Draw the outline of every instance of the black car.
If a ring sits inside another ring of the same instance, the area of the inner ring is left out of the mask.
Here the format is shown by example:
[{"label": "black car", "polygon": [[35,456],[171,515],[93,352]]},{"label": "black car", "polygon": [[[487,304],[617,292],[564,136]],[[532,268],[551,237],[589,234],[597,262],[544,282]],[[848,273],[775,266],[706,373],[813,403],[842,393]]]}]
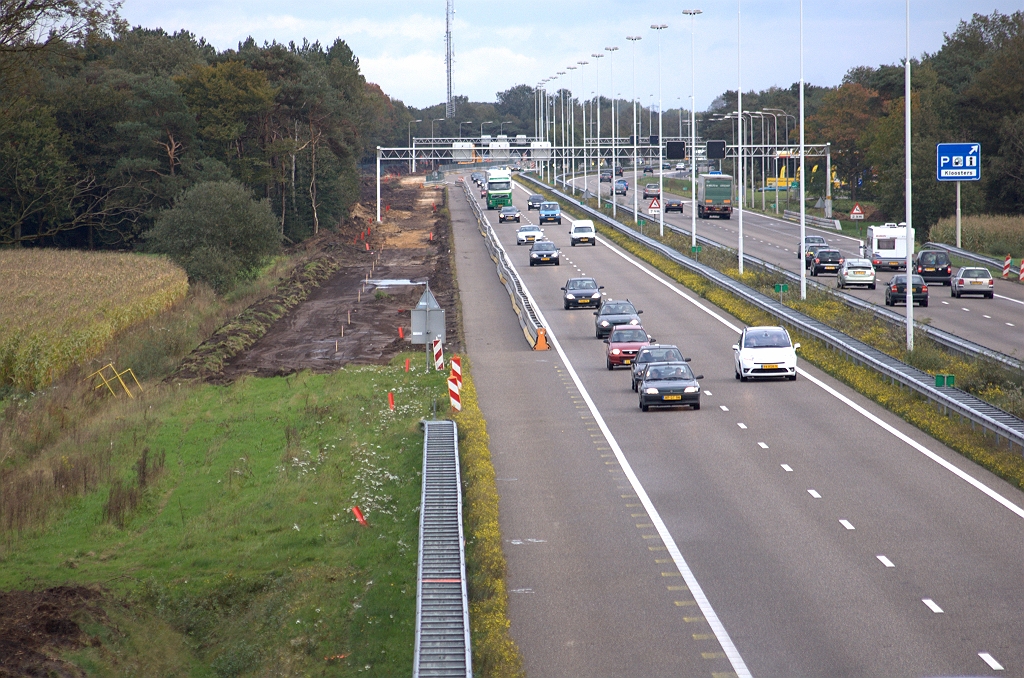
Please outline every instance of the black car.
[{"label": "black car", "polygon": [[560,254],[554,243],[545,240],[536,242],[531,246],[529,262],[530,266],[546,264],[560,265]]},{"label": "black car", "polygon": [[915,272],[927,282],[938,282],[943,285],[950,285],[953,271],[950,259],[947,252],[940,250],[922,250],[915,256]]},{"label": "black car", "polygon": [[514,221],[520,224],[521,220],[521,215],[518,209],[513,206],[505,206],[501,208],[498,217],[499,223],[502,223],[506,221]]},{"label": "black car", "polygon": [[594,278],[570,278],[562,289],[563,293],[563,303],[564,309],[577,308],[588,306],[600,306],[602,296],[600,291],[604,287],[598,285]]},{"label": "black car", "polygon": [[640,325],[639,315],[643,312],[637,310],[629,300],[619,301],[605,299],[598,310],[594,312],[595,317],[595,336],[600,339],[608,337],[613,327],[620,325]]},{"label": "black car", "polygon": [[652,344],[641,349],[637,355],[631,373],[631,387],[634,393],[637,389],[638,383],[642,380],[643,372],[649,364],[660,362],[688,362],[689,358],[684,358],[678,348],[673,345]]},{"label": "black car", "polygon": [[[886,286],[885,301],[885,306],[894,306],[900,303],[905,304],[906,296],[906,274],[898,274],[893,277]],[[923,307],[928,307],[928,289],[927,285],[922,277],[918,275],[912,275],[912,293],[913,303],[916,303]]]},{"label": "black car", "polygon": [[805,246],[805,268],[809,270],[818,252],[822,250],[831,249],[830,245],[813,243]]},{"label": "black car", "polygon": [[646,165],[642,167],[643,174],[650,174],[654,172],[654,167],[650,165]]},{"label": "black car", "polygon": [[682,199],[672,198],[665,198],[663,202],[664,210],[666,214],[671,211],[678,211],[679,213],[683,213],[683,208],[684,202]]},{"label": "black car", "polygon": [[615,166],[614,171],[615,176],[619,177],[623,176],[623,170],[622,166]]},{"label": "black car", "polygon": [[798,250],[796,255],[799,259],[803,255],[805,259],[805,269],[807,266],[809,259],[814,258],[810,248],[812,245],[816,245],[827,248],[828,244],[824,237],[815,235],[805,236],[803,247]]},{"label": "black car", "polygon": [[694,375],[688,364],[684,362],[651,364],[647,369],[643,380],[639,385],[639,408],[646,413],[652,407],[664,407],[688,405],[695,410],[700,410],[700,387],[698,380],[703,378],[703,375]]},{"label": "black car", "polygon": [[599,180],[601,182],[612,182],[612,170],[601,170]]},{"label": "black car", "polygon": [[839,251],[831,248],[817,250],[809,266],[811,276],[816,276],[820,273],[838,273],[845,259]]},{"label": "black car", "polygon": [[528,211],[535,209],[539,210],[540,206],[545,200],[544,196],[537,194],[533,194],[528,197],[527,202]]}]

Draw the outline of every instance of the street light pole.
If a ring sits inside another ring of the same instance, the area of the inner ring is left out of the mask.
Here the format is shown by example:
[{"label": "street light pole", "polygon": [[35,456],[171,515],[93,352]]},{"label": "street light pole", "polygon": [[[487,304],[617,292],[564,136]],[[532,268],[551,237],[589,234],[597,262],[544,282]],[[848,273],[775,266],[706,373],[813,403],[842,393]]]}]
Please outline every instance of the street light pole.
[{"label": "street light pole", "polygon": [[[599,179],[596,193],[598,210],[601,206],[601,192],[600,181],[601,157],[600,142],[601,136],[600,115],[601,111],[600,100],[600,93],[599,62],[595,60],[596,84],[596,94],[595,98],[596,108],[596,143],[595,152],[596,156],[595,173]],[[592,58],[599,59],[606,55],[599,53],[592,53]]]},{"label": "street light pole", "polygon": [[799,23],[800,35],[800,46],[799,50],[800,64],[799,111],[800,122],[799,159],[800,227],[800,254],[801,258],[800,275],[800,300],[806,300],[806,228],[806,206],[805,193],[806,189],[805,162],[805,126],[804,122],[805,110],[804,54],[803,37],[803,0],[800,0],[800,19]]},{"label": "street light pole", "polygon": [[[663,132],[663,114],[661,72],[661,31],[668,27],[664,24],[654,24],[650,27],[658,32],[658,73],[659,95],[658,95],[659,115],[659,201],[663,203],[664,199],[663,181],[664,179],[664,156],[663,151],[664,147]],[[662,209],[659,210],[659,236],[664,237],[664,209],[662,204]]]},{"label": "street light pole", "polygon": [[569,125],[571,165],[571,178],[573,194],[575,195],[575,169],[576,165],[575,160],[575,115],[574,104],[573,75],[571,71],[577,70],[577,66],[568,66],[566,71],[570,71],[569,102],[570,121]]},{"label": "street light pole", "polygon": [[[906,334],[908,351],[914,351],[913,301],[913,254],[915,242],[912,215],[912,160],[911,111],[912,107],[911,88],[910,18],[910,0],[906,0],[906,43],[904,97],[905,159],[905,211],[907,252],[906,258]],[[830,176],[825,179],[831,180]]]},{"label": "street light pole", "polygon": [[[695,248],[697,244],[696,235],[697,224],[696,219],[697,206],[696,195],[696,165],[695,142],[696,138],[695,129],[695,31],[694,24],[695,16],[703,12],[698,9],[683,10],[683,14],[691,16],[691,119],[690,123],[691,139],[690,151],[691,179],[691,247]],[[692,253],[696,250],[691,249]]]},{"label": "street light pole", "polygon": [[467,124],[473,124],[473,121],[467,121],[463,122],[460,122],[459,131],[459,137],[461,140],[462,136],[462,125]]},{"label": "street light pole", "polygon": [[[583,149],[583,165],[584,185],[583,192],[585,197],[587,189],[587,165],[588,161],[587,140],[587,126],[586,107],[585,102],[581,102],[582,115],[583,133],[582,143]],[[584,61],[578,61],[577,63],[581,68],[581,87],[585,88],[584,66],[590,62]]]},{"label": "street light pole", "polygon": [[743,141],[742,88],[741,9],[741,0],[737,0],[737,30],[738,42],[737,65],[738,70],[737,107],[737,119],[739,135],[738,156],[738,173],[739,177],[738,188],[739,207],[738,218],[738,272],[742,275],[744,271],[743,236],[743,218],[745,198],[744,146]]},{"label": "street light pole", "polygon": [[632,45],[633,96],[632,99],[632,130],[633,150],[632,163],[634,172],[633,195],[634,195],[633,206],[634,220],[635,224],[639,224],[637,188],[638,175],[637,162],[637,144],[638,138],[637,123],[638,113],[637,115],[635,72],[635,48],[636,42],[643,38],[640,36],[626,36]]},{"label": "street light pole", "polygon": [[614,95],[614,70],[613,66],[614,56],[614,52],[620,49],[616,46],[609,46],[604,49],[609,52],[610,58],[610,86],[613,93],[612,100],[612,108],[611,112],[612,116],[612,164],[611,162],[612,173],[610,191],[612,196],[613,214],[613,218],[617,218],[617,204],[615,191],[617,156],[617,147],[616,143],[617,133],[615,103],[616,99]]},{"label": "street light pole", "polygon": [[[410,149],[412,146],[411,125],[417,123],[422,122],[421,118],[420,120],[412,120],[408,122],[408,133],[409,143]],[[410,172],[415,173],[415,154],[413,151],[410,161]]]}]

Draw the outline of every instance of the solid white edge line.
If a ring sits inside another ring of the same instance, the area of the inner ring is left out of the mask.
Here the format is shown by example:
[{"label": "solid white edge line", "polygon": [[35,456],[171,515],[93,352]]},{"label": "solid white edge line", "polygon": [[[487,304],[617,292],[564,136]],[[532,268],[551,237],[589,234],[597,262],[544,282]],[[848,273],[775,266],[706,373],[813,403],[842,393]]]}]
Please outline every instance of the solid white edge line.
[{"label": "solid white edge line", "polygon": [[750,678],[750,673],[738,651],[685,560],[663,520],[630,465],[617,441],[562,348],[556,336],[522,278],[512,264],[507,262],[522,283],[524,293],[547,330],[548,340],[555,349],[573,380],[632,487],[649,515],[657,531],[712,631],[716,637],[739,678]]},{"label": "solid white edge line", "polygon": [[994,294],[995,297],[1016,303],[1024,305],[1024,301],[1019,300],[1015,299],[999,294]]},{"label": "solid white edge line", "polygon": [[[803,369],[798,367],[797,372],[812,383],[818,386],[866,418],[926,456],[933,461],[1012,511],[1024,519],[1024,509],[929,449],[895,428],[839,392],[813,376]],[[681,290],[672,283],[631,258],[616,246],[603,238],[598,238],[607,248],[657,281],[719,321],[727,327],[739,333],[740,329],[717,313]]]},{"label": "solid white edge line", "polygon": [[990,654],[986,652],[982,652],[977,655],[993,670],[1005,670],[1003,666]]}]

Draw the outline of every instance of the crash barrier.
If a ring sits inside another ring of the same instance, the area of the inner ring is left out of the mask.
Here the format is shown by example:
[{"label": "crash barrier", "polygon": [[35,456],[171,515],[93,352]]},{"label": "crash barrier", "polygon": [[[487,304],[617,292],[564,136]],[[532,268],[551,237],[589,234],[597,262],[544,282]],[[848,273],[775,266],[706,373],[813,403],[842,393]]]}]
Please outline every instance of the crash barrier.
[{"label": "crash barrier", "polygon": [[420,521],[413,678],[452,677],[467,678],[473,676],[462,516],[462,502],[456,424],[452,421],[424,421],[424,446]]},{"label": "crash barrier", "polygon": [[[856,364],[870,367],[892,382],[908,388],[941,407],[946,415],[955,414],[1007,441],[1012,446],[1017,445],[1024,453],[1024,420],[1019,418],[954,387],[935,387],[933,376],[899,361],[872,347],[799,312],[749,287],[710,267],[684,256],[677,251],[612,219],[600,211],[583,204],[568,195],[532,178],[522,177],[528,181],[546,189],[594,218],[688,270],[704,277],[743,300],[793,328],[799,333],[816,339],[847,356]],[[722,245],[701,239],[709,244]]]},{"label": "crash barrier", "polygon": [[499,279],[507,290],[525,336],[531,347],[537,350],[544,350],[548,348],[546,341],[538,341],[539,333],[543,326],[524,289],[520,279],[482,209],[473,195],[468,182],[461,181],[468,202],[476,217],[481,235],[485,238],[486,246],[491,258],[495,263]]},{"label": "crash barrier", "polygon": [[[838,231],[842,230],[840,220],[822,218],[810,215],[804,215],[805,223],[816,227],[827,228]],[[800,214],[798,211],[784,210],[783,214],[783,218],[787,220],[799,223],[800,219]]]},{"label": "crash barrier", "polygon": [[[1024,280],[1024,265],[1016,267],[1012,267],[1012,261],[1009,256],[1003,263],[994,258],[971,252],[951,245],[940,243],[928,242],[924,244],[924,248],[930,248],[941,249],[952,255],[968,260],[981,265],[989,267],[995,271],[1004,270],[1004,277],[1015,278],[1019,280]],[[1007,262],[1010,262],[1009,268],[1005,266]]]}]

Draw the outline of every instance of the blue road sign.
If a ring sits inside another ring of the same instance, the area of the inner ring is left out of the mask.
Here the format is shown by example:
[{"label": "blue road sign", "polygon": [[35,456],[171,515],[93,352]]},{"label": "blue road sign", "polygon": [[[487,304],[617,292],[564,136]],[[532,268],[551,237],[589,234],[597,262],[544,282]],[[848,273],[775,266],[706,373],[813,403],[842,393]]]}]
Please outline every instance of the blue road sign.
[{"label": "blue road sign", "polygon": [[936,168],[938,181],[978,181],[981,177],[981,145],[977,143],[939,143],[937,147],[937,163]]}]

